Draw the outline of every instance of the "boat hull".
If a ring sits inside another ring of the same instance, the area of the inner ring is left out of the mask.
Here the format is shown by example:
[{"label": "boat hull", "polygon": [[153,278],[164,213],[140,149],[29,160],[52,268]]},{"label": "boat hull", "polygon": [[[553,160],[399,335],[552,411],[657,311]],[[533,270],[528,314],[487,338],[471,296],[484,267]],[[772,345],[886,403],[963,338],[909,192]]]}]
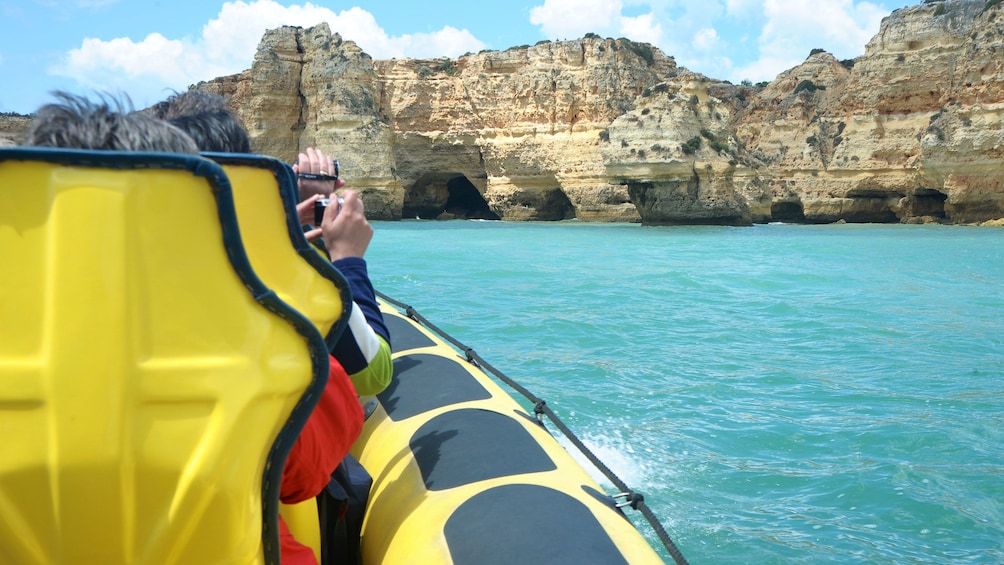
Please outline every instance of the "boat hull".
[{"label": "boat hull", "polygon": [[381,306],[393,338],[395,375],[390,387],[376,397],[380,404],[368,419],[353,452],[373,476],[374,481],[362,534],[362,550],[364,563],[462,563],[467,564],[526,563],[663,563],[654,550],[583,468],[547,430],[489,376],[428,330],[384,302]]}]

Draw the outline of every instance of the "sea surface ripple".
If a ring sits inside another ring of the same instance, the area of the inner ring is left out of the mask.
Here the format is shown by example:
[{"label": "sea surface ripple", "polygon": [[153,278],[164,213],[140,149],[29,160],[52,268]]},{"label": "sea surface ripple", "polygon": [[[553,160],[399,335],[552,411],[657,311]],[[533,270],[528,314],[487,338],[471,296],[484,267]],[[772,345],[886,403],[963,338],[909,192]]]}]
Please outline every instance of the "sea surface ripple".
[{"label": "sea surface ripple", "polygon": [[375,222],[376,234],[367,256],[376,288],[411,306],[541,398],[629,485],[640,490],[690,563],[939,563],[1004,564],[1004,229],[938,226],[860,225],[654,228],[623,224],[463,222],[405,222]]}]

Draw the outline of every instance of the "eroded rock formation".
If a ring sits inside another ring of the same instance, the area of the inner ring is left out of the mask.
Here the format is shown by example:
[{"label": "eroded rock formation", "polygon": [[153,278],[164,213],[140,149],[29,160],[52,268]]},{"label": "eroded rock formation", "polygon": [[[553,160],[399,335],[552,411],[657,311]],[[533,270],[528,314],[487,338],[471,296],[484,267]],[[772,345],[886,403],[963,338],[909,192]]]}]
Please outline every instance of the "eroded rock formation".
[{"label": "eroded rock formation", "polygon": [[266,32],[250,71],[196,85],[200,88],[228,96],[249,127],[257,151],[292,160],[302,147],[317,146],[336,154],[352,186],[363,191],[368,213],[379,219],[447,217],[500,218],[510,220],[557,220],[638,221],[641,215],[631,201],[627,184],[608,175],[602,153],[604,129],[630,109],[646,88],[676,74],[674,60],[645,44],[595,37],[467,55],[456,59],[374,61],[352,42],[344,41],[324,24],[307,29],[286,27]]},{"label": "eroded rock formation", "polygon": [[24,140],[25,134],[30,125],[31,118],[27,116],[4,114],[0,114],[0,147],[20,145]]},{"label": "eroded rock formation", "polygon": [[255,150],[291,161],[307,145],[336,154],[352,187],[362,191],[372,218],[498,218],[509,220],[641,221],[645,223],[747,225],[761,221],[1004,223],[1004,4],[996,0],[931,0],[892,12],[858,59],[839,61],[821,49],[768,84],[734,85],[690,72],[650,45],[594,36],[441,59],[376,61],[323,24],[308,29],[285,27],[266,32],[250,70],[193,86],[228,96],[252,134]]},{"label": "eroded rock formation", "polygon": [[810,222],[857,221],[944,221],[973,224],[1004,216],[1004,188],[1000,171],[1004,138],[1001,121],[1004,98],[1004,15],[999,4],[985,9],[992,2],[959,0],[927,3],[898,10],[884,20],[879,33],[868,43],[865,55],[853,61],[839,62],[826,53],[814,54],[803,64],[780,75],[737,114],[733,127],[748,153],[766,165],[772,217],[780,210]]}]

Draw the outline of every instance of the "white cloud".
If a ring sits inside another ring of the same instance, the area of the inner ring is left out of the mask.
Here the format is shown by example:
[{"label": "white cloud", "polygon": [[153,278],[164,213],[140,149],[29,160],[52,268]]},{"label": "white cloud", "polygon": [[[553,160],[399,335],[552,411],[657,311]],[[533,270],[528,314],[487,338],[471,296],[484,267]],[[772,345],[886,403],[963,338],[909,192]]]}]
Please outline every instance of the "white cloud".
[{"label": "white cloud", "polygon": [[657,45],[662,41],[662,25],[656,22],[653,12],[635,17],[624,17],[620,18],[620,32],[625,36],[635,41],[646,42]]},{"label": "white cloud", "polygon": [[755,11],[761,6],[763,0],[725,0],[726,14],[737,17],[745,15]]},{"label": "white cloud", "polygon": [[723,45],[718,35],[717,31],[713,28],[705,28],[697,31],[694,35],[693,40],[693,44],[695,48],[701,51],[711,51],[717,48],[721,48]]},{"label": "white cloud", "polygon": [[530,11],[530,21],[534,26],[539,26],[546,37],[557,39],[580,37],[587,33],[614,29],[612,24],[618,22],[621,18],[622,5],[620,0],[545,0],[543,5],[533,7]]},{"label": "white cloud", "polygon": [[889,14],[886,9],[868,2],[854,2],[850,0],[819,0],[809,3],[798,0],[765,0],[764,11],[767,20],[759,39],[760,59],[744,68],[771,79],[779,73],[803,62],[813,48],[824,49],[839,58],[848,58],[862,54],[865,45],[878,30],[882,18]]},{"label": "white cloud", "polygon": [[375,58],[457,56],[467,52],[481,50],[486,46],[468,31],[446,26],[435,32],[390,37],[377,23],[372,14],[358,7],[338,12],[311,4],[284,6],[272,0],[256,0],[249,3],[238,0],[225,3],[216,17],[204,26],[200,37],[171,39],[155,33],[138,41],[125,37],[108,40],[86,38],[80,46],[67,53],[61,64],[50,70],[52,74],[71,78],[89,88],[113,92],[122,91],[129,93],[140,107],[163,98],[171,90],[183,90],[192,83],[242,71],[250,67],[258,44],[266,30],[288,25],[308,27],[327,21],[332,31],[359,44],[362,49]]},{"label": "white cloud", "polygon": [[[840,58],[854,57],[863,53],[865,45],[878,30],[881,20],[890,11],[876,1],[843,0],[703,0],[545,0],[530,10],[530,20],[547,38],[556,39],[580,37],[588,32],[619,33],[634,40],[652,43],[677,60],[683,66],[711,77],[738,81],[748,79],[756,81],[769,80],[804,61],[811,49],[822,48]],[[636,11],[647,11],[646,15],[629,17],[623,15],[625,6]]]},{"label": "white cloud", "polygon": [[802,62],[803,59],[794,62],[791,58],[786,57],[782,58],[778,58],[769,56],[762,56],[757,60],[733,69],[730,73],[723,76],[729,76],[734,83],[743,80],[752,80],[753,82],[770,81],[774,80],[778,74],[791,68]]},{"label": "white cloud", "polygon": [[[170,86],[183,87],[192,82],[192,67],[187,64],[196,58],[192,45],[178,40],[170,40],[159,34],[152,34],[139,43],[127,38],[118,38],[108,41],[86,38],[81,47],[73,50],[67,55],[63,66],[53,70],[55,74],[68,77],[87,87],[98,90],[130,93],[136,102],[143,102],[143,96],[162,96]],[[160,84],[160,92],[135,92],[131,85],[142,81]]]},{"label": "white cloud", "polygon": [[423,57],[456,56],[469,52],[477,52],[487,47],[467,30],[458,30],[447,25],[442,29],[433,33],[406,34],[395,38],[388,38],[382,55],[377,58],[385,59],[395,57],[402,58],[406,57],[419,58]]}]

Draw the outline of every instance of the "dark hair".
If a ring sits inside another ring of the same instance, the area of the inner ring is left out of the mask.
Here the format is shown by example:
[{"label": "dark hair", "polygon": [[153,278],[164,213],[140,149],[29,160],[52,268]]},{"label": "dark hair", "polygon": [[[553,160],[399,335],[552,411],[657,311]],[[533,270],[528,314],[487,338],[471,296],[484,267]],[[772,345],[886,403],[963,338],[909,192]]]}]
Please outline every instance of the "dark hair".
[{"label": "dark hair", "polygon": [[123,102],[107,94],[100,94],[100,102],[93,102],[84,97],[61,91],[51,93],[60,101],[44,105],[37,110],[25,138],[25,145],[34,146],[106,150],[173,152],[180,153],[199,153],[196,143],[180,129],[162,120],[141,112],[134,111],[127,96]]},{"label": "dark hair", "polygon": [[148,111],[158,117],[164,119],[184,131],[193,138],[201,151],[245,153],[251,153],[250,136],[237,117],[229,108],[224,97],[209,93],[194,90],[186,92],[173,94],[168,99],[153,106]]}]

